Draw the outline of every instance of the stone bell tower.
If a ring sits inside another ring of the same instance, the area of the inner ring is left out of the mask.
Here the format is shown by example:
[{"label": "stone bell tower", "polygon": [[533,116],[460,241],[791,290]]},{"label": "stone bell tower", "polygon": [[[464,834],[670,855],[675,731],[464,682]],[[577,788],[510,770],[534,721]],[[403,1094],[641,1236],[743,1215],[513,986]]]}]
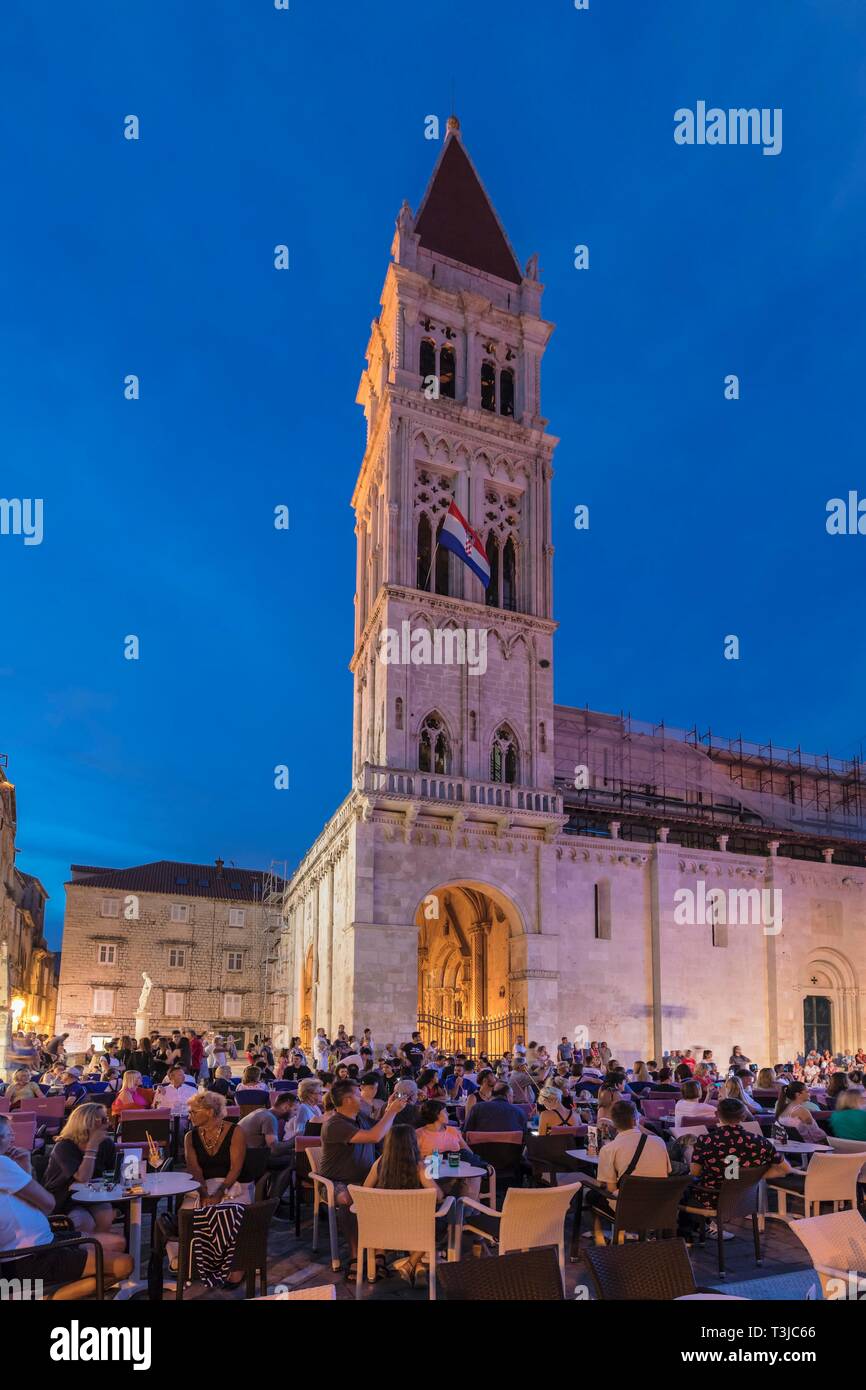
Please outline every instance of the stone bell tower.
[{"label": "stone bell tower", "polygon": [[[354,782],[389,769],[546,789],[553,786],[552,577],[550,486],[555,439],[546,434],[540,399],[541,360],[553,326],[541,317],[537,256],[521,267],[462,141],[458,120],[451,116],[442,150],[416,216],[404,201],[398,217],[378,318],[373,324],[358,395],[368,421],[366,447],[353,498],[357,551],[354,675]],[[440,542],[442,522],[452,502],[481,538],[492,571],[488,588]]]}]

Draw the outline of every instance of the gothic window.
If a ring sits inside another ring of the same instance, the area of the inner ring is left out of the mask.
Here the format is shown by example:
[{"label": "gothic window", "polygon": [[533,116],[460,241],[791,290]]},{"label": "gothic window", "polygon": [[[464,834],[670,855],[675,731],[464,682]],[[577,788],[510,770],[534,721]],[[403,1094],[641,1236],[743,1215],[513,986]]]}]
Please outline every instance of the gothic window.
[{"label": "gothic window", "polygon": [[438,594],[446,595],[450,594],[449,583],[450,568],[449,563],[449,551],[441,545],[441,535],[444,517],[437,530],[437,542],[435,564],[435,582],[434,591]]},{"label": "gothic window", "polygon": [[420,730],[419,741],[418,763],[420,771],[435,774],[447,774],[450,757],[448,739],[441,718],[435,713],[427,716]]},{"label": "gothic window", "polygon": [[455,353],[453,348],[449,346],[442,346],[440,353],[440,368],[439,372],[440,382],[440,396],[455,399]]},{"label": "gothic window", "polygon": [[422,386],[427,378],[436,375],[436,351],[433,339],[425,338],[420,342],[419,361],[419,373],[422,379]]},{"label": "gothic window", "polygon": [[496,731],[491,749],[490,770],[491,781],[515,785],[518,779],[518,755],[517,740],[509,725],[503,724]]},{"label": "gothic window", "polygon": [[539,750],[543,753],[547,751],[546,736],[546,728],[543,720],[539,725]]},{"label": "gothic window", "polygon": [[494,363],[485,359],[481,367],[481,408],[494,413],[496,409],[496,376]]},{"label": "gothic window", "polygon": [[426,590],[430,588],[432,564],[432,530],[430,521],[426,514],[422,513],[418,521],[417,542],[417,555],[416,588]]},{"label": "gothic window", "polygon": [[496,535],[491,531],[487,537],[485,547],[490,567],[490,581],[485,592],[485,602],[487,606],[499,607],[499,545]]},{"label": "gothic window", "polygon": [[450,573],[449,552],[438,544],[434,547],[434,535],[438,539],[443,521],[453,500],[453,480],[447,475],[421,468],[416,475],[414,498],[414,512],[417,541],[416,588],[447,595],[450,591],[449,579]]},{"label": "gothic window", "polygon": [[501,371],[500,376],[499,409],[501,416],[514,416],[514,373],[509,367]]},{"label": "gothic window", "polygon": [[403,730],[403,701],[401,697],[397,697],[395,703],[395,726],[397,730]]},{"label": "gothic window", "polygon": [[469,735],[471,741],[477,741],[477,719],[475,711],[469,711]]},{"label": "gothic window", "polygon": [[509,536],[503,551],[502,601],[501,606],[510,611],[515,611],[517,606],[516,581],[516,550],[513,538]]}]

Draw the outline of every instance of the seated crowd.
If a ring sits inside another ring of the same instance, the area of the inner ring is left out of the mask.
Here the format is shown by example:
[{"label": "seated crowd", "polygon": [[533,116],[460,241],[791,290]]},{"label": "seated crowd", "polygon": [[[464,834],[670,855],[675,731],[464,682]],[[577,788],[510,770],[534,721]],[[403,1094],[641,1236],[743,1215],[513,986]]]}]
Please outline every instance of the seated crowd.
[{"label": "seated crowd", "polygon": [[[308,1049],[297,1038],[276,1053],[269,1038],[255,1039],[242,1070],[232,1040],[189,1031],[142,1039],[116,1038],[71,1067],[62,1035],[48,1040],[21,1034],[14,1041],[15,1068],[0,1084],[8,1113],[0,1115],[0,1251],[34,1249],[27,1268],[52,1282],[78,1279],[92,1267],[92,1250],[62,1247],[75,1232],[91,1235],[102,1245],[109,1272],[122,1279],[131,1267],[112,1202],[76,1202],[74,1186],[115,1170],[116,1140],[137,1115],[167,1112],[173,1127],[171,1144],[157,1145],[147,1133],[150,1164],[180,1164],[197,1184],[184,1204],[250,1203],[260,1174],[271,1174],[277,1221],[287,1219],[299,1137],[319,1136],[317,1171],[331,1182],[349,1258],[348,1276],[356,1277],[357,1229],[349,1192],[351,1184],[388,1189],[434,1188],[440,1198],[477,1200],[489,1166],[473,1152],[486,1134],[517,1133],[527,1147],[517,1178],[531,1173],[531,1141],[571,1133],[576,1151],[591,1135],[597,1165],[575,1157],[564,1165],[579,1176],[599,1241],[614,1212],[618,1187],[625,1177],[688,1176],[679,1230],[690,1240],[701,1210],[713,1211],[733,1154],[739,1169],[761,1167],[766,1177],[802,1191],[802,1178],[785,1159],[787,1136],[821,1145],[834,1138],[866,1141],[866,1053],[840,1058],[811,1053],[761,1070],[736,1046],[721,1068],[708,1049],[687,1049],[624,1068],[603,1041],[580,1049],[563,1036],[554,1051],[521,1037],[501,1056],[448,1051],[414,1033],[407,1043],[377,1047],[368,1028],[358,1038],[340,1027],[332,1040],[319,1028]],[[64,1098],[56,1127],[42,1126],[33,1152],[15,1146],[12,1118],[47,1096]],[[411,1282],[425,1276],[422,1257],[409,1252],[393,1268]],[[649,1103],[668,1097],[670,1116],[657,1116]],[[449,1173],[447,1154],[453,1154],[469,1171]]]}]

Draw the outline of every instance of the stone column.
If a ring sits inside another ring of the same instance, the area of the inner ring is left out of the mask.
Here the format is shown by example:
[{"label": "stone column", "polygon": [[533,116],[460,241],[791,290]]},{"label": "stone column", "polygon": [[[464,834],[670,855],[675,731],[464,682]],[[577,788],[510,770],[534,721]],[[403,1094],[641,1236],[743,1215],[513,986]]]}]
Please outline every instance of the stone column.
[{"label": "stone column", "polygon": [[490,926],[487,922],[480,921],[473,924],[470,929],[471,969],[471,988],[470,1009],[471,1017],[476,1020],[487,1016],[487,938]]},{"label": "stone column", "polygon": [[664,1049],[662,999],[662,964],[660,884],[660,844],[651,846],[650,857],[650,923],[651,945],[651,996],[653,1039],[653,1056],[660,1065]]},{"label": "stone column", "polygon": [[328,906],[325,927],[323,962],[322,1016],[317,1025],[325,1028],[328,1038],[332,1037],[331,1027],[333,988],[332,978],[333,974],[333,946],[335,911],[334,901],[335,891],[335,865],[332,859],[328,867]]},{"label": "stone column", "polygon": [[[765,934],[766,987],[767,993],[767,1029],[768,1059],[772,1062],[779,1059],[779,986],[777,948],[777,935]],[[769,842],[769,853],[766,869],[766,882],[770,893],[774,893],[777,864],[777,854],[780,842],[774,840]]]}]

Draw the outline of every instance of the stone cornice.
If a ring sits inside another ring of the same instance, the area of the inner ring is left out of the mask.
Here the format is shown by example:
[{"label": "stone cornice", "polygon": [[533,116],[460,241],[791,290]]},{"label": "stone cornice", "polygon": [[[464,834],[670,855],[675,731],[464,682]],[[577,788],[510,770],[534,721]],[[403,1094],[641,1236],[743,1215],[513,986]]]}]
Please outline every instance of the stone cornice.
[{"label": "stone cornice", "polygon": [[383,610],[388,600],[392,599],[416,604],[432,614],[440,614],[445,618],[456,618],[464,625],[473,625],[487,630],[509,628],[518,633],[534,632],[551,637],[559,627],[556,621],[522,613],[494,608],[449,596],[435,594],[398,585],[387,584],[381,586],[349,666],[350,670],[354,673],[367,645],[370,636],[380,622]]}]

